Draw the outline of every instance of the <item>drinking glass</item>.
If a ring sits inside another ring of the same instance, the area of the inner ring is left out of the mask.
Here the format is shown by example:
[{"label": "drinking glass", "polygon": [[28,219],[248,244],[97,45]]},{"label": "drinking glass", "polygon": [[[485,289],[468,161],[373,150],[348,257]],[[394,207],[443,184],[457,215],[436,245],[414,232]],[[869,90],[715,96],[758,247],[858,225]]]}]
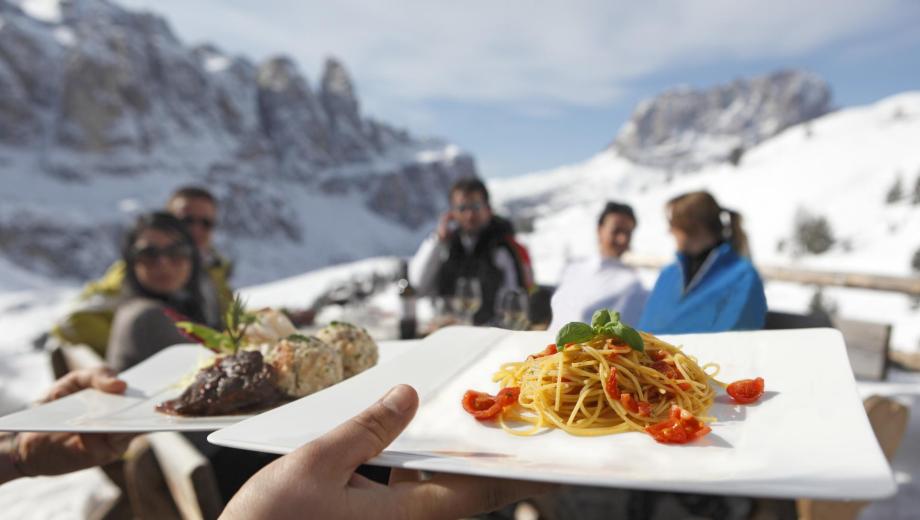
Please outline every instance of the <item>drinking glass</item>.
[{"label": "drinking glass", "polygon": [[529,303],[529,298],[526,292],[521,289],[514,288],[512,289],[505,289],[500,292],[498,299],[498,314],[500,318],[502,327],[512,330],[526,330],[530,325],[528,317]]},{"label": "drinking glass", "polygon": [[453,307],[462,319],[464,323],[473,324],[473,318],[482,305],[482,297],[480,281],[476,278],[467,278],[463,277],[458,279],[456,283],[455,297]]}]

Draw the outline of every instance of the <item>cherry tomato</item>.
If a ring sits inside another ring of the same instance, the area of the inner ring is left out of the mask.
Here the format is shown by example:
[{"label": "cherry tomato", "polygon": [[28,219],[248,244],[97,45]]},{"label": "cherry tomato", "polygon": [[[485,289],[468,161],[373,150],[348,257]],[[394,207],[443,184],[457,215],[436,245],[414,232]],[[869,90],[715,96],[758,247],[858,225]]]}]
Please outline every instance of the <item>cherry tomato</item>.
[{"label": "cherry tomato", "polygon": [[638,413],[639,409],[637,401],[633,397],[631,393],[622,393],[620,396],[620,401],[623,406],[629,411],[633,413]]},{"label": "cherry tomato", "polygon": [[667,444],[681,444],[689,442],[686,431],[676,422],[670,419],[668,419],[646,427],[646,432],[650,434],[656,441]]},{"label": "cherry tomato", "polygon": [[743,404],[749,404],[757,401],[764,394],[764,378],[758,377],[755,379],[745,379],[734,382],[728,385],[727,392],[736,403]]},{"label": "cherry tomato", "polygon": [[[668,378],[674,380],[682,380],[685,378],[682,374],[676,367],[673,362],[661,361],[656,361],[650,367],[660,372]],[[684,381],[677,384],[678,387],[683,390],[688,390],[690,387],[689,383]]]},{"label": "cherry tomato", "polygon": [[517,402],[520,391],[519,387],[502,388],[496,396],[485,393],[472,390],[468,390],[464,395],[462,401],[463,408],[474,417],[478,420],[490,420],[495,418],[503,411],[505,407],[512,405]]},{"label": "cherry tomato", "polygon": [[547,356],[553,355],[558,352],[556,344],[549,344],[544,350],[539,353],[530,355],[529,358],[534,359]]},{"label": "cherry tomato", "polygon": [[687,411],[682,409],[676,405],[672,405],[669,418],[653,425],[646,427],[646,431],[657,441],[662,443],[679,444],[688,443],[704,436],[712,430],[702,422]]},{"label": "cherry tomato", "polygon": [[613,399],[620,399],[620,392],[617,385],[617,371],[616,367],[611,367],[610,372],[605,385],[605,389],[608,395]]},{"label": "cherry tomato", "polygon": [[501,403],[503,407],[506,407],[517,403],[520,393],[520,387],[507,387],[502,389],[497,393],[496,399]]},{"label": "cherry tomato", "polygon": [[667,356],[667,352],[663,350],[651,350],[646,352],[648,356],[655,361],[663,361]]},{"label": "cherry tomato", "polygon": [[638,401],[638,414],[641,416],[646,417],[650,416],[651,412],[651,403],[644,401]]},{"label": "cherry tomato", "polygon": [[682,377],[676,367],[669,363],[663,360],[652,363],[650,367],[659,372],[663,374],[667,377],[671,379],[677,379]]}]

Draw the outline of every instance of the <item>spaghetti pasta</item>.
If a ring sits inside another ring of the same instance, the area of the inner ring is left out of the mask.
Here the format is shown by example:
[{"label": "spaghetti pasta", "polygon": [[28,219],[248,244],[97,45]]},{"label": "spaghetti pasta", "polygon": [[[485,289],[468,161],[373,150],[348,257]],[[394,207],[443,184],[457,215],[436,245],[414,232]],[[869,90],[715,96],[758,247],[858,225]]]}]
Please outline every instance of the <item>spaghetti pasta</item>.
[{"label": "spaghetti pasta", "polygon": [[[713,403],[716,393],[710,383],[718,372],[718,365],[712,363],[702,366],[678,348],[646,333],[640,333],[645,351],[636,350],[619,338],[599,335],[582,342],[565,345],[564,350],[556,351],[555,344],[523,361],[506,363],[492,377],[503,388],[520,388],[516,405],[505,408],[497,417],[502,428],[513,435],[532,435],[546,428],[558,428],[574,435],[592,436],[634,431],[649,431],[648,427],[675,417],[676,410],[695,420],[697,436],[703,435],[710,430],[695,418],[703,417]],[[522,428],[521,422],[531,426]]]}]

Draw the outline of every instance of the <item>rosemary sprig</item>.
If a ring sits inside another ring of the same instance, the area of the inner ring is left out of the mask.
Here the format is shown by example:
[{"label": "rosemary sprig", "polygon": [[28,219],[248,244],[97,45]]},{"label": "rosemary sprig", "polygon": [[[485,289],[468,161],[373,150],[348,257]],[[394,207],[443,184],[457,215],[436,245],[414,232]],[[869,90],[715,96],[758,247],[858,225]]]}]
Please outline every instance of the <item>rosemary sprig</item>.
[{"label": "rosemary sprig", "polygon": [[238,292],[236,293],[230,305],[225,316],[226,328],[226,333],[230,340],[233,354],[237,353],[248,328],[256,319],[254,315],[245,312],[245,304]]},{"label": "rosemary sprig", "polygon": [[255,315],[245,312],[245,303],[237,292],[225,315],[225,329],[221,332],[206,326],[187,321],[176,321],[176,327],[189,338],[199,342],[208,348],[218,353],[229,354],[236,354],[243,343],[243,339],[249,326],[256,321]]}]

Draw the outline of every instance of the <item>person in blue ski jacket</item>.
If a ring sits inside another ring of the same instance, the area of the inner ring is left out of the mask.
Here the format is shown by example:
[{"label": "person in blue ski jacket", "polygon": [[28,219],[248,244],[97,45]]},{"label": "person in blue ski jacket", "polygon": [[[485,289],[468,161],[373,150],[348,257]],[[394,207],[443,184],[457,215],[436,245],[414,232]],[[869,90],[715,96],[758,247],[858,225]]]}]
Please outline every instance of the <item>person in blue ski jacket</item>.
[{"label": "person in blue ski jacket", "polygon": [[722,208],[710,193],[700,191],[683,194],[669,201],[666,207],[670,229],[677,246],[677,260],[661,271],[638,324],[638,328],[653,333],[688,333],[762,329],[767,310],[762,280],[749,259],[747,239],[741,225],[741,216],[737,212]]}]

